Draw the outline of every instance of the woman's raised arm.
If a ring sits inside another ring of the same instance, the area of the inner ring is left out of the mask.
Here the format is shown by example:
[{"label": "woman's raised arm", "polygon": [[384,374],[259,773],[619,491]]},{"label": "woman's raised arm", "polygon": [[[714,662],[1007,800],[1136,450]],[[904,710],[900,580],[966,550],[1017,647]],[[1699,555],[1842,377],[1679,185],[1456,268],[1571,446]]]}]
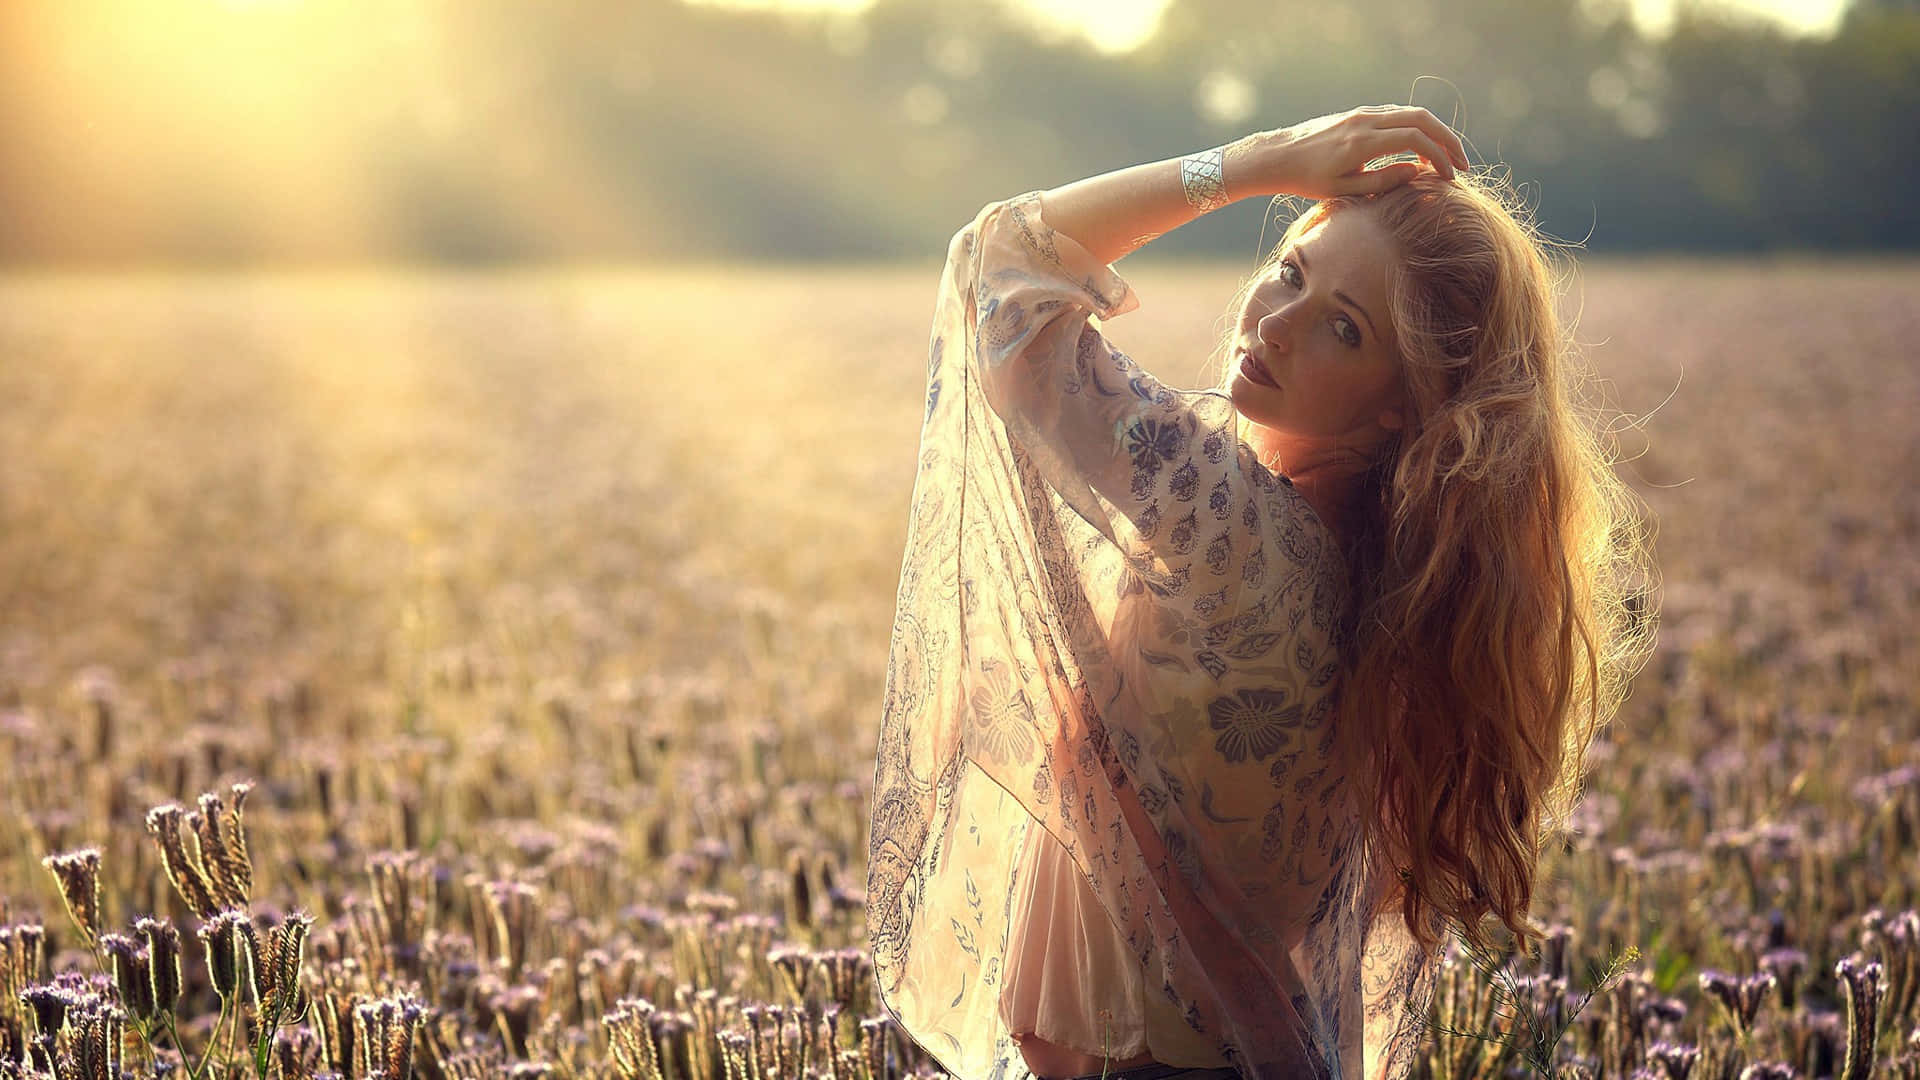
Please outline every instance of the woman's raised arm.
[{"label": "woman's raised arm", "polygon": [[1447,177],[1469,164],[1460,137],[1423,107],[1371,106],[1313,119],[1287,128],[1254,133],[1211,151],[1123,168],[1042,192],[1046,216],[1057,230],[1073,238],[1102,263],[1112,263],[1156,237],[1184,225],[1211,208],[1240,198],[1289,194],[1318,199],[1334,195],[1384,191],[1412,177],[1416,167],[1410,162],[1366,170],[1366,163],[1393,154],[1414,152]]}]

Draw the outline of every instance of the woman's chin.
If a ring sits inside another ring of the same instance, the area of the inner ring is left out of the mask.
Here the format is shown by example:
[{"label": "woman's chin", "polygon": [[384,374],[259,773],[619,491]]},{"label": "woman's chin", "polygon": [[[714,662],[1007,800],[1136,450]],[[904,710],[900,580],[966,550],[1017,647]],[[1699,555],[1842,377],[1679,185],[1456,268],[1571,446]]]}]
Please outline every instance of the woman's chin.
[{"label": "woman's chin", "polygon": [[1280,392],[1277,388],[1260,385],[1241,374],[1234,374],[1226,389],[1235,409],[1243,416],[1255,423],[1270,426],[1277,419],[1276,398]]}]

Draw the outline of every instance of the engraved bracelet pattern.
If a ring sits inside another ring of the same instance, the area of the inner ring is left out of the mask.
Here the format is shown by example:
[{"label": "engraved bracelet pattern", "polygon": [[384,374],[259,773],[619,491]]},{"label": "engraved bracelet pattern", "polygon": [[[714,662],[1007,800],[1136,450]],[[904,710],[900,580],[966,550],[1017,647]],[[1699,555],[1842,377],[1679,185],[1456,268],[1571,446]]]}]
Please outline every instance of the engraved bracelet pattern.
[{"label": "engraved bracelet pattern", "polygon": [[1180,160],[1180,173],[1183,192],[1189,204],[1202,213],[1214,210],[1229,203],[1223,176],[1224,150],[1224,146],[1184,157]]}]

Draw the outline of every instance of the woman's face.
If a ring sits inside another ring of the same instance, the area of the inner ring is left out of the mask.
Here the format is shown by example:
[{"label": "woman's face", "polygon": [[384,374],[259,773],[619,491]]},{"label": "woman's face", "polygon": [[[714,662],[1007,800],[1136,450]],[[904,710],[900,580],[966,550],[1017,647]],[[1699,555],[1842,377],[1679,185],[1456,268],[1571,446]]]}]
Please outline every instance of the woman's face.
[{"label": "woman's face", "polygon": [[1350,210],[1327,215],[1300,235],[1256,282],[1236,319],[1228,391],[1238,411],[1256,423],[1287,435],[1340,445],[1369,446],[1402,425],[1399,352],[1386,301],[1387,270],[1395,256],[1384,233],[1369,214]]}]

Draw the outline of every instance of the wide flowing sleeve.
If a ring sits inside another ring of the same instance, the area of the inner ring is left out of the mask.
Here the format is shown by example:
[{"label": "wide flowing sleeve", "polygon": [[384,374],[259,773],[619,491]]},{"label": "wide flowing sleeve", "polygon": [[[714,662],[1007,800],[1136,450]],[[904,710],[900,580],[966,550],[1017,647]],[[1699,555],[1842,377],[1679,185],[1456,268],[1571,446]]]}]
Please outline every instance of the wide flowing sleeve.
[{"label": "wide flowing sleeve", "polygon": [[[1363,907],[1375,882],[1334,752],[1332,717],[1343,622],[1344,567],[1332,537],[1290,483],[1261,466],[1236,434],[1236,412],[1224,392],[1171,390],[1111,345],[1096,326],[1137,306],[1128,284],[1045,220],[1039,194],[989,205],[952,240],[937,300],[918,462],[889,655],[869,839],[869,934],[883,1001],[898,1023],[962,1080],[1023,1074],[997,1009],[1027,830],[1049,829],[1088,881],[1146,978],[1248,1078],[1362,1076],[1365,1018],[1384,997],[1363,987]],[[1398,946],[1380,961],[1404,977],[1410,957]]]}]

